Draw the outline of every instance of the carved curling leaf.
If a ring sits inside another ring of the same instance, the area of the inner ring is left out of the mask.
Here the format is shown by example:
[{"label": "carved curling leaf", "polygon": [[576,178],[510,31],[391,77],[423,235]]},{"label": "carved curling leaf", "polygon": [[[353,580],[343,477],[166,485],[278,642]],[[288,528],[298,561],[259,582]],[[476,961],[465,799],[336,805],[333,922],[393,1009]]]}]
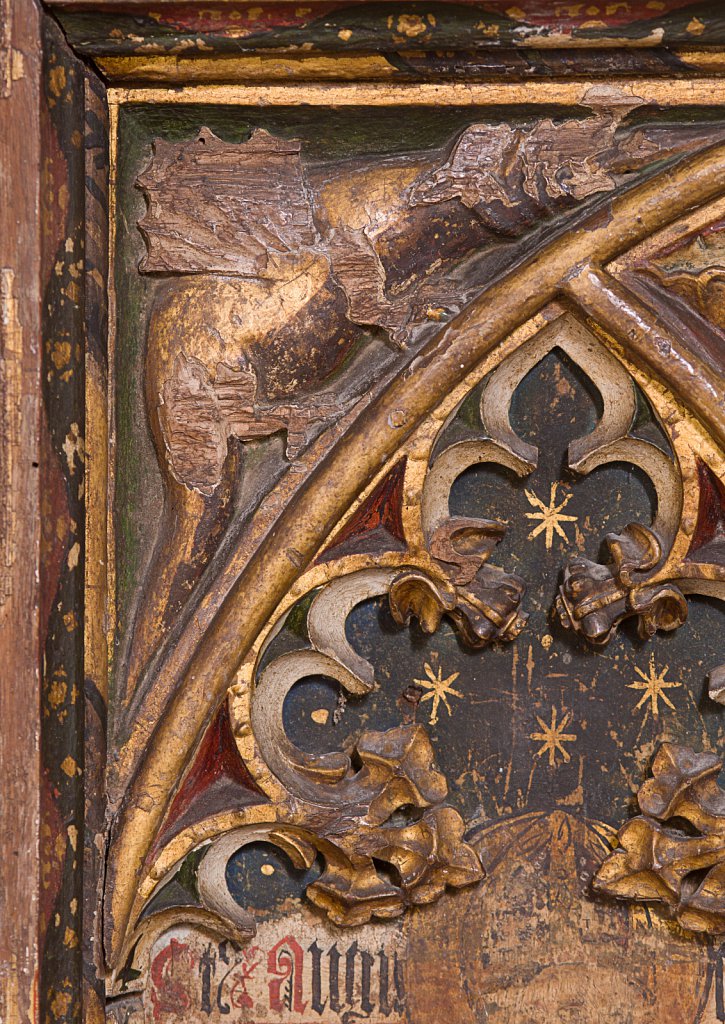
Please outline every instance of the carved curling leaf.
[{"label": "carved curling leaf", "polygon": [[392,616],[399,625],[405,625],[413,618],[417,619],[423,632],[430,634],[437,630],[444,615],[450,618],[463,643],[470,648],[480,648],[494,640],[513,640],[524,628],[528,616],[518,609],[525,590],[525,583],[520,577],[485,563],[506,530],[502,524],[488,520],[453,517],[446,520],[434,532],[430,542],[430,553],[441,568],[437,579],[418,569],[405,569],[395,577],[390,587],[389,600]]},{"label": "carved curling leaf", "polygon": [[592,644],[606,644],[621,621],[636,615],[640,637],[649,638],[659,630],[671,631],[683,624],[687,617],[687,603],[681,590],[673,583],[647,583],[662,560],[662,544],[653,531],[640,524],[630,524],[619,534],[608,534],[605,539],[613,561],[604,565],[582,558],[573,559],[565,568],[563,582],[557,598],[557,608],[562,624],[580,633]]},{"label": "carved curling leaf", "polygon": [[[696,594],[725,599],[725,560],[721,543],[724,501],[722,484],[714,472],[698,459],[699,492],[697,518],[682,522],[682,486],[678,476],[678,486],[668,495],[664,488],[658,496],[657,516],[651,528],[631,523],[619,534],[609,534],[605,538],[612,560],[604,565],[579,557],[572,559],[566,567],[556,603],[561,623],[568,628],[572,628],[592,644],[606,644],[625,618],[636,617],[640,638],[649,639],[659,631],[671,631],[684,624],[688,616],[687,597]],[[709,695],[716,702],[725,704],[725,670],[721,665],[710,672]],[[689,550],[684,558],[673,558],[676,535],[684,530],[689,538]],[[669,506],[676,514],[668,526],[661,512]]]},{"label": "carved curling leaf", "polygon": [[419,808],[427,807],[441,802],[447,795],[447,782],[435,765],[433,750],[425,730],[420,726],[402,726],[384,731],[369,731],[362,734],[355,747],[362,766],[357,778],[361,791],[371,793],[367,818],[373,824],[380,824],[401,806],[409,805]]},{"label": "carved curling leaf", "polygon": [[[308,888],[308,897],[339,925],[360,925],[375,917],[395,917],[409,905],[432,902],[441,896],[447,886],[460,887],[480,880],[484,873],[475,851],[463,840],[465,825],[459,813],[441,802],[447,797],[447,782],[435,766],[433,751],[426,731],[420,726],[402,726],[385,731],[363,733],[356,747],[362,767],[350,784],[349,799],[354,802],[356,792],[366,805],[356,827],[341,833],[336,826],[317,838],[327,864],[322,876]],[[389,863],[396,878],[395,882],[379,874],[374,861]]]},{"label": "carved curling leaf", "polygon": [[639,807],[643,813],[626,824],[618,834],[619,845],[598,870],[593,883],[594,891],[617,898],[659,902],[665,904],[683,927],[696,932],[725,932],[725,794],[716,781],[724,763],[714,753],[698,753],[688,747],[665,743],[660,747],[652,766],[653,778],[643,784],[638,794]]}]

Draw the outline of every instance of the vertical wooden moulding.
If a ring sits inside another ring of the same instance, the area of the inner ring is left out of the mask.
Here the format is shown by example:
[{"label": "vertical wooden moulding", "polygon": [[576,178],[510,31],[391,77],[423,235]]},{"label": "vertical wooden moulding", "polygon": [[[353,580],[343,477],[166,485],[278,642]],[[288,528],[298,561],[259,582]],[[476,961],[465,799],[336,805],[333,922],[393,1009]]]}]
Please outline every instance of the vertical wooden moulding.
[{"label": "vertical wooden moulding", "polygon": [[85,290],[86,533],[84,646],[85,804],[83,951],[85,969],[84,1012],[86,1021],[105,1020],[104,1007],[105,996],[101,916],[104,852],[106,731],[108,684],[108,661],[106,643],[107,460],[108,456],[107,362],[108,190],[109,155],[108,148],[108,117],[105,88],[97,77],[87,73],[85,83]]},{"label": "vertical wooden moulding", "polygon": [[4,844],[0,867],[0,1019],[7,1024],[24,1024],[35,1018],[39,878],[38,867],[39,817],[38,628],[38,515],[39,307],[38,184],[40,161],[38,122],[40,64],[39,15],[31,0],[0,4],[0,199],[0,665],[0,771],[3,781],[0,821]]},{"label": "vertical wooden moulding", "polygon": [[47,17],[42,22],[43,59],[41,120],[41,341],[42,347],[41,412],[41,608],[40,641],[43,666],[40,707],[41,735],[41,885],[38,1017],[45,1022],[83,1020],[84,968],[92,972],[92,962],[84,953],[84,740],[85,696],[84,682],[85,384],[84,223],[85,219],[84,96],[85,67],[72,55],[56,25]]}]

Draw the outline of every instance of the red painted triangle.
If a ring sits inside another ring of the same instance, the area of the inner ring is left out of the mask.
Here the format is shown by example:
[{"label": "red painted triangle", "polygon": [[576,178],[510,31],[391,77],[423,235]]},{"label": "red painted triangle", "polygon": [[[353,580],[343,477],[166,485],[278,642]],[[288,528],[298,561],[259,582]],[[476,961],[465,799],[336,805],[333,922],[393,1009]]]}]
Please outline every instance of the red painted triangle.
[{"label": "red painted triangle", "polygon": [[363,503],[352,518],[335,537],[320,557],[319,561],[326,561],[344,554],[366,553],[374,549],[382,551],[405,549],[405,541],[402,518],[403,485],[406,459],[402,458],[390,471]]},{"label": "red painted triangle", "polygon": [[265,803],[267,799],[257,786],[240,756],[233,736],[227,700],[225,700],[204,735],[191,766],[174,798],[161,831],[155,843],[156,852],[172,838],[186,828],[214,814],[227,810],[235,810],[247,805]]},{"label": "red painted triangle", "polygon": [[691,560],[703,561],[703,558],[693,559],[695,553],[718,540],[725,542],[725,486],[705,463],[697,459],[700,494],[697,522],[687,557]]}]

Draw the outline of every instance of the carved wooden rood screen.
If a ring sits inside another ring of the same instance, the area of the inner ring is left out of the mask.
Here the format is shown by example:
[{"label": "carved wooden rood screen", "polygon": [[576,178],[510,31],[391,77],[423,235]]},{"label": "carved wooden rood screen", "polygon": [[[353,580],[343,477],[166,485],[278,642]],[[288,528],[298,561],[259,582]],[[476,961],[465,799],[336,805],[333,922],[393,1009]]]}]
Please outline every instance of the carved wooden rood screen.
[{"label": "carved wooden rood screen", "polygon": [[[38,776],[9,766],[8,859],[1,883],[9,937],[0,974],[1,1019],[162,1024],[179,1022],[461,1024],[717,1024],[725,1015],[725,643],[725,22],[716,4],[654,3],[271,4],[57,0],[46,13],[21,0],[4,20],[0,104],[17,102],[37,71],[41,126],[36,156],[40,211],[38,317],[39,478],[23,475],[23,365],[33,323],[20,269],[2,269],[2,436],[2,628],[28,631],[42,653]],[[40,567],[24,620],[16,580],[36,563],[22,554],[20,526],[35,493],[40,503]],[[23,813],[41,851],[31,927],[9,897],[22,875]],[[7,705],[13,729],[33,728],[32,690]]]}]

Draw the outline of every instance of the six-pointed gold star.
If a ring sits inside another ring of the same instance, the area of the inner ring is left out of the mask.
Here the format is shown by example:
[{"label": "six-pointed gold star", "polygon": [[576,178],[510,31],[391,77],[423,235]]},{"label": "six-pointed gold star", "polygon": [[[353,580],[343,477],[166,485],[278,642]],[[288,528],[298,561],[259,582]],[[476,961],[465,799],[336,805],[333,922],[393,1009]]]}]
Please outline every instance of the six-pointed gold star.
[{"label": "six-pointed gold star", "polygon": [[652,715],[658,718],[659,712],[659,702],[660,698],[671,709],[675,710],[675,706],[664,691],[668,689],[681,687],[682,683],[665,680],[669,669],[667,665],[659,672],[655,668],[654,654],[651,654],[647,674],[635,666],[636,673],[641,678],[628,685],[628,688],[643,691],[643,695],[637,704],[635,710],[639,709],[649,701]]},{"label": "six-pointed gold star", "polygon": [[537,719],[542,731],[530,734],[529,738],[542,742],[542,746],[536,753],[536,757],[541,757],[544,753],[548,753],[549,765],[554,768],[557,763],[557,754],[561,754],[564,762],[570,762],[571,756],[564,746],[564,742],[574,742],[577,738],[576,734],[563,732],[572,717],[570,712],[564,713],[561,721],[557,723],[557,709],[552,706],[551,722],[548,724],[537,715]]},{"label": "six-pointed gold star", "polygon": [[571,499],[572,493],[567,494],[561,502],[557,505],[556,494],[558,483],[551,483],[550,500],[548,507],[532,490],[525,490],[525,494],[530,505],[540,511],[525,514],[527,518],[542,521],[528,535],[529,540],[533,539],[543,532],[545,533],[545,541],[547,550],[551,549],[555,531],[564,541],[568,542],[568,538],[561,524],[565,522],[575,522],[578,517],[567,514],[563,514],[563,510]]},{"label": "six-pointed gold star", "polygon": [[421,703],[427,700],[432,700],[431,712],[429,724],[434,726],[438,721],[438,712],[440,704],[443,703],[447,710],[451,716],[451,708],[447,698],[451,696],[462,698],[463,694],[450,685],[459,677],[458,671],[443,679],[442,675],[442,666],[438,667],[437,674],[427,661],[423,666],[427,679],[414,679],[415,683],[430,691],[421,698]]}]

